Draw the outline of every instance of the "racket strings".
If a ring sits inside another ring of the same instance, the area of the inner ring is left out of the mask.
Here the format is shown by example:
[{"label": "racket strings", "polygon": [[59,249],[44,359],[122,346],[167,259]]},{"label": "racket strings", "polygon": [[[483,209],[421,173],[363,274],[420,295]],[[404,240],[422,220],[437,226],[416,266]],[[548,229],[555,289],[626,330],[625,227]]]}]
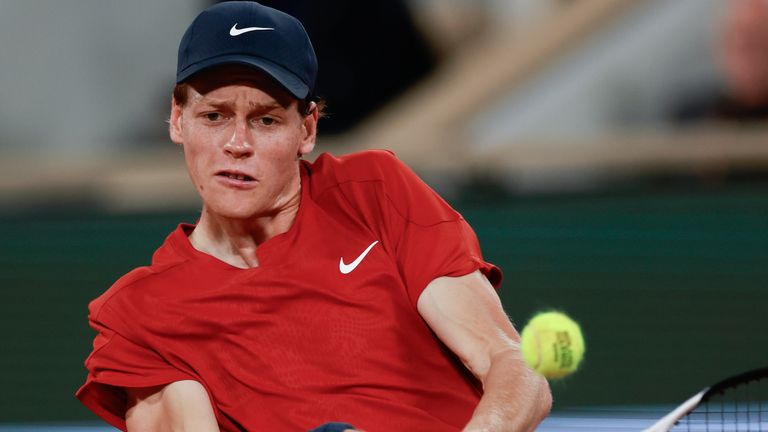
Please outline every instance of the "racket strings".
[{"label": "racket strings", "polygon": [[679,421],[672,431],[704,432],[768,432],[768,378],[762,377],[746,382],[740,382],[722,389],[717,393],[712,395]]}]

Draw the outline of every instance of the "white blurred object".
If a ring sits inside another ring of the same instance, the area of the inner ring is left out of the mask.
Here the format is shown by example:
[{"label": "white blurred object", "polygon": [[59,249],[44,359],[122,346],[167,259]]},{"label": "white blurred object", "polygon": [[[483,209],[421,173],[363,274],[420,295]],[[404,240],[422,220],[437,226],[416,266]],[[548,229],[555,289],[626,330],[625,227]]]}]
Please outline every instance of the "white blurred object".
[{"label": "white blurred object", "polygon": [[719,73],[713,54],[716,17],[724,3],[719,0],[651,0],[612,24],[596,32],[575,49],[553,62],[524,84],[500,95],[495,102],[477,114],[466,129],[476,149],[486,151],[518,141],[533,139],[555,142],[572,142],[622,131],[662,130],[666,127],[664,115],[681,87],[696,81],[716,80]]},{"label": "white blurred object", "polygon": [[562,0],[410,0],[409,4],[414,15],[429,39],[441,54],[449,55],[473,40],[478,34],[503,31],[512,28],[522,33],[552,13],[557,7],[567,3]]}]

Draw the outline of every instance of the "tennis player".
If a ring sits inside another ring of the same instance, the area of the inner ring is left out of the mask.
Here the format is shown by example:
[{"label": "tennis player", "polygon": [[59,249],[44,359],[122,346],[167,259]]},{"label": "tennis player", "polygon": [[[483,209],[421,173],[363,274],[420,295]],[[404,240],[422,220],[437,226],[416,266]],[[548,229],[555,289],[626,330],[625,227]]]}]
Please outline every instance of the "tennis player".
[{"label": "tennis player", "polygon": [[293,17],[253,2],[223,2],[204,11],[191,23],[179,46],[177,77],[170,114],[170,138],[184,149],[188,173],[202,200],[202,212],[196,225],[181,224],[154,254],[151,265],[131,271],[90,304],[89,323],[98,333],[87,361],[88,378],[76,395],[84,404],[113,426],[129,431],[304,431],[325,423],[324,430],[353,427],[368,431],[532,431],[550,410],[551,398],[547,382],[526,366],[519,351],[518,335],[504,312],[494,288],[500,285],[501,270],[483,260],[476,237],[468,223],[393,155],[385,151],[369,151],[337,157],[322,153],[313,164],[301,159],[314,148],[320,109],[314,95],[317,64],[312,45],[301,24]]}]

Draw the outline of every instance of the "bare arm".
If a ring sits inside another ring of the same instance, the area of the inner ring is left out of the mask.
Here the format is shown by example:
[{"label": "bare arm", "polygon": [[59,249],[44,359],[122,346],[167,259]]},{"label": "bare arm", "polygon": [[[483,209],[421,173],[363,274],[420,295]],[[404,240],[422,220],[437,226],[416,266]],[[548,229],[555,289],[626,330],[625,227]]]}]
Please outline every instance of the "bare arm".
[{"label": "bare arm", "polygon": [[519,336],[503,310],[500,300],[485,276],[477,271],[461,277],[443,277],[433,280],[422,293],[417,304],[419,312],[435,333],[463,362],[467,367],[483,384],[484,393],[470,421],[465,427],[464,432],[533,431],[549,412],[551,405],[551,395],[547,381],[527,366],[519,349]]},{"label": "bare arm", "polygon": [[197,381],[185,380],[158,387],[131,389],[126,389],[128,397],[128,408],[126,414],[127,431],[132,432],[218,432],[219,430],[210,400],[204,387]]}]

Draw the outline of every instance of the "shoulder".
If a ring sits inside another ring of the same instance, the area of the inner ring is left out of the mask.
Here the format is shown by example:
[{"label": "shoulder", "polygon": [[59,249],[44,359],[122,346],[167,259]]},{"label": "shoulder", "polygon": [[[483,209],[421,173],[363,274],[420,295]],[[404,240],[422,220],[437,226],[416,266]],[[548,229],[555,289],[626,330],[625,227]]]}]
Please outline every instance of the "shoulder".
[{"label": "shoulder", "polygon": [[317,180],[325,186],[332,186],[340,183],[381,181],[385,182],[402,181],[403,177],[415,176],[411,170],[392,152],[387,150],[368,150],[340,156],[335,156],[328,153],[322,153],[310,167],[314,181]]},{"label": "shoulder", "polygon": [[[395,156],[393,152],[382,150],[370,150],[337,157],[325,154],[319,157],[311,169],[315,178],[315,169],[322,180],[313,181],[313,195],[317,197],[335,187],[346,199],[358,205],[368,206],[368,203],[378,203],[375,209],[386,208],[392,209],[404,219],[418,224],[429,225],[442,221],[456,220],[459,216],[446,202],[409,167]],[[315,185],[323,185],[316,188]]]},{"label": "shoulder", "polygon": [[405,164],[397,158],[393,152],[385,150],[369,150],[340,156],[336,156],[326,153],[319,156],[312,167],[313,172],[326,173],[332,171],[336,173],[336,177],[343,181],[351,181],[382,180],[393,173],[407,168]]},{"label": "shoulder", "polygon": [[131,305],[130,310],[135,311],[141,311],[140,303],[145,303],[141,300],[152,298],[152,292],[162,288],[169,279],[173,279],[175,273],[183,274],[184,270],[178,270],[180,263],[146,266],[135,268],[120,278],[102,294],[89,304],[89,316],[91,320],[99,320],[103,315],[104,309],[108,309],[112,312],[126,311],[126,306]]},{"label": "shoulder", "polygon": [[189,260],[181,253],[177,249],[174,244],[183,233],[183,226],[179,226],[165,241],[162,246],[154,252],[152,265],[144,266],[133,269],[121,277],[102,294],[89,304],[89,316],[91,320],[97,320],[102,315],[105,308],[115,311],[125,310],[127,304],[133,304],[130,309],[141,310],[141,298],[148,298],[157,294],[156,291],[176,284],[168,284],[168,280],[175,280],[186,273],[185,269]]}]

